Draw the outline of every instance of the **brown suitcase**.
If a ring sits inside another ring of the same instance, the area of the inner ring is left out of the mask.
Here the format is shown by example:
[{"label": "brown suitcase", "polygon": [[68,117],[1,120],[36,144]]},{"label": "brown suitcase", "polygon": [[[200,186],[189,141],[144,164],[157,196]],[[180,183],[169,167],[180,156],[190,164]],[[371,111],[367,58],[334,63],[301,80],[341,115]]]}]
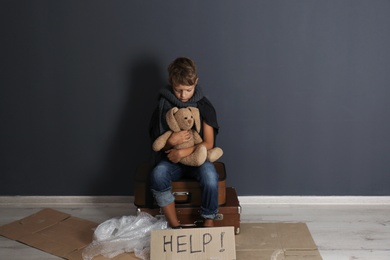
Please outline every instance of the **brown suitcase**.
[{"label": "brown suitcase", "polygon": [[[175,204],[178,206],[201,206],[201,189],[199,184],[196,180],[190,179],[182,179],[176,182],[172,182],[172,191],[175,198]],[[134,204],[138,207],[147,207],[152,208],[158,207],[155,202],[149,187],[149,174],[151,170],[151,164],[143,163],[138,167],[136,171],[134,193]],[[225,204],[226,200],[226,172],[224,163],[220,162],[213,162],[214,165],[219,176],[218,189],[218,204],[221,205]]]},{"label": "brown suitcase", "polygon": [[[229,226],[233,226],[235,229],[235,234],[240,234],[240,224],[241,206],[240,206],[236,191],[233,187],[227,187],[226,190],[226,203],[218,208],[218,213],[216,218],[214,222],[214,226],[218,227]],[[201,219],[199,207],[177,207],[176,210],[177,216],[179,220],[182,225],[190,227],[195,226],[195,223]],[[150,214],[153,216],[159,216],[163,215],[162,211],[158,208],[145,208],[139,207],[136,212],[145,212]]]}]

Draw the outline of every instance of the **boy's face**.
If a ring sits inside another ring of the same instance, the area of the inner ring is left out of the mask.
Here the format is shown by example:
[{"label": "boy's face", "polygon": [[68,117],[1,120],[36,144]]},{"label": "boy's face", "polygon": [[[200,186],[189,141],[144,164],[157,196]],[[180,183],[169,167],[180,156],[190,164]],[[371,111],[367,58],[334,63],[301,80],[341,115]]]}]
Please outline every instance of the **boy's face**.
[{"label": "boy's face", "polygon": [[177,84],[172,87],[174,95],[182,102],[186,102],[191,99],[191,98],[194,94],[195,89],[197,81],[196,82],[194,85],[185,85]]}]

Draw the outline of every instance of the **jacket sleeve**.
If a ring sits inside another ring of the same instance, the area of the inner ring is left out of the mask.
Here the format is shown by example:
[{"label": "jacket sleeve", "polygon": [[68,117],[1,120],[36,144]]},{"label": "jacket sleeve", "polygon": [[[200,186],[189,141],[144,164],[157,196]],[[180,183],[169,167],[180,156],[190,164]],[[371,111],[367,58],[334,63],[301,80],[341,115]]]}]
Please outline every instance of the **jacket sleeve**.
[{"label": "jacket sleeve", "polygon": [[216,111],[214,107],[209,100],[205,97],[198,102],[198,108],[199,108],[202,119],[203,120],[209,125],[213,127],[215,131],[215,136],[218,132],[219,128]]}]

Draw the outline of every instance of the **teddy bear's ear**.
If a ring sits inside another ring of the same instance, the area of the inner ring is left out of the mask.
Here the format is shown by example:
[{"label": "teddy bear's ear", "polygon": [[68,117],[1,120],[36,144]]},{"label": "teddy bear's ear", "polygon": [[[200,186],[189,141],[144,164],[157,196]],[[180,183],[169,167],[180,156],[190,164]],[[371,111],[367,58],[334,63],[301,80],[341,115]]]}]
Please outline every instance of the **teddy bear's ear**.
[{"label": "teddy bear's ear", "polygon": [[200,113],[198,108],[192,107],[188,107],[188,108],[192,113],[193,114],[195,127],[197,132],[200,133],[201,126],[200,117]]},{"label": "teddy bear's ear", "polygon": [[173,132],[177,132],[180,131],[180,128],[176,119],[174,115],[179,109],[176,107],[174,107],[168,111],[166,115],[166,120],[169,127]]}]

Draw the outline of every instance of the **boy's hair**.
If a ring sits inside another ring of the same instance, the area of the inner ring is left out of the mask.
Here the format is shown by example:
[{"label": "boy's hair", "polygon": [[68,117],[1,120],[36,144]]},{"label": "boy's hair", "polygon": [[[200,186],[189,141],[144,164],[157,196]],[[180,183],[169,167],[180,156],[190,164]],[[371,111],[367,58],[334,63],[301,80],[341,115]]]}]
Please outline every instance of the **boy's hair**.
[{"label": "boy's hair", "polygon": [[197,84],[196,83],[197,77],[197,70],[196,65],[194,61],[188,58],[184,57],[179,57],[174,60],[168,67],[169,78],[169,82],[172,86],[180,84],[180,85],[184,85],[188,86]]}]

